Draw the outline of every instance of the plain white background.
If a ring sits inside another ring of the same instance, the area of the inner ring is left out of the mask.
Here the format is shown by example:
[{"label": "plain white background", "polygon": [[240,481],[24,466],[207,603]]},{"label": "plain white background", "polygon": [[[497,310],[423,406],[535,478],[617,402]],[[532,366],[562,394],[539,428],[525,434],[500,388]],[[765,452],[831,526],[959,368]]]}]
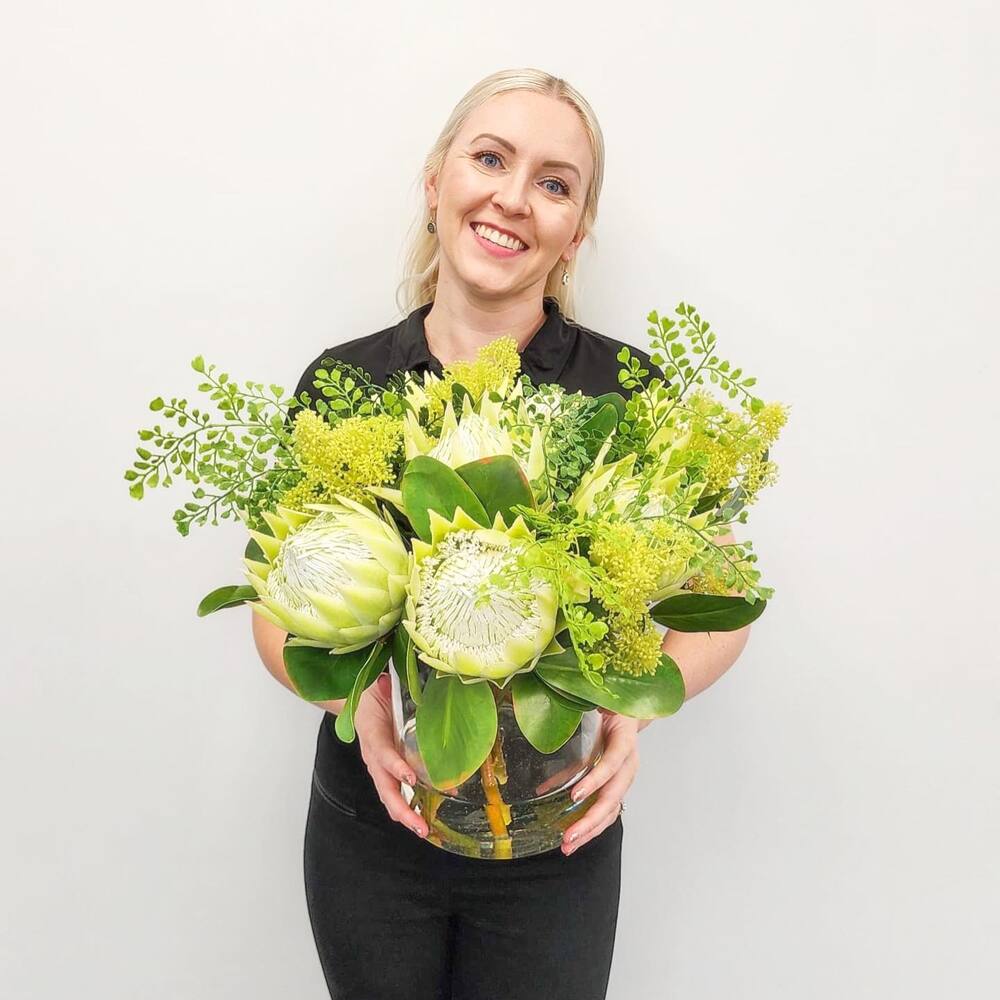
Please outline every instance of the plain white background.
[{"label": "plain white background", "polygon": [[189,360],[199,352],[238,378],[291,384],[321,349],[394,323],[402,237],[416,212],[420,162],[456,101],[476,80],[499,68],[534,65],[567,78],[595,105],[609,154],[595,251],[583,260],[578,317],[587,326],[645,347],[645,313],[692,301],[715,328],[722,355],[757,377],[759,394],[793,407],[775,454],[782,474],[744,526],[775,596],[736,666],[714,687],[641,735],[641,772],[629,796],[619,923],[610,999],[986,997],[998,980],[998,660],[991,621],[996,591],[996,236],[998,229],[997,10],[986,2],[603,4],[337,4],[318,2],[37,3],[5,6],[0,45],[0,318],[3,336],[5,620],[0,988],[6,997],[172,1000],[326,997],[305,908],[300,854],[319,711],[277,686],[255,656],[247,608],[197,620],[196,601],[216,585],[241,581],[242,530],[229,522],[179,538],[169,516],[187,497],[180,485],[134,503],[122,478],[153,395],[197,395]]}]

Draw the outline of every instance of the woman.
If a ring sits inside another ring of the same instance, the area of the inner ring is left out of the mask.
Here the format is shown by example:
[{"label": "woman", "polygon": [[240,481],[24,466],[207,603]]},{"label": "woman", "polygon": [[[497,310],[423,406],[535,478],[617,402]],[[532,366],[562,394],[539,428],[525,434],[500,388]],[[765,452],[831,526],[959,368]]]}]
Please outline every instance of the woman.
[{"label": "woman", "polygon": [[[622,801],[638,769],[637,733],[646,723],[604,712],[606,750],[596,768],[579,783],[584,795],[597,790],[595,804],[566,832],[562,847],[536,856],[500,862],[461,857],[426,843],[427,824],[404,800],[399,785],[416,779],[395,748],[388,674],[363,694],[356,716],[357,741],[343,745],[331,726],[344,701],[320,703],[327,713],[320,727],[305,841],[305,878],[311,926],[331,996],[377,1000],[568,998],[595,1000],[606,996],[619,902]],[[457,106],[424,163],[426,212],[408,258],[409,314],[393,327],[327,350],[306,368],[295,393],[312,392],[313,373],[327,357],[361,365],[379,382],[398,369],[441,372],[442,364],[473,358],[480,347],[501,334],[516,338],[524,370],[532,379],[595,395],[618,389],[616,355],[622,344],[570,321],[575,254],[593,226],[603,175],[603,140],[594,113],[583,97],[563,81],[535,69],[495,73],[472,88]],[[271,674],[291,689],[280,655],[286,632],[253,615],[256,644]],[[687,678],[693,694],[699,679]]]}]

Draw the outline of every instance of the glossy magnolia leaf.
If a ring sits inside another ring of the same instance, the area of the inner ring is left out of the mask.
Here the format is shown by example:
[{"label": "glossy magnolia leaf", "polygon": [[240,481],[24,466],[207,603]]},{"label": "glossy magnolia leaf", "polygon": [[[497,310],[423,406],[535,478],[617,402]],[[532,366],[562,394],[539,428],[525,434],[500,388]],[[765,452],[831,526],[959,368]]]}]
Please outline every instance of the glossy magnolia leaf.
[{"label": "glossy magnolia leaf", "polygon": [[405,509],[415,533],[425,542],[431,542],[429,511],[433,510],[449,519],[453,517],[456,508],[460,506],[472,518],[485,526],[490,523],[482,504],[464,480],[452,469],[438,460],[426,455],[417,455],[407,463],[401,482],[401,490]]},{"label": "glossy magnolia leaf", "polygon": [[584,712],[594,710],[597,706],[594,702],[575,697],[547,684],[542,677],[538,674],[536,668],[535,675],[539,682],[546,686],[550,692],[566,709]]},{"label": "glossy magnolia leaf", "polygon": [[618,423],[618,410],[613,404],[607,403],[598,408],[594,414],[580,427],[581,434],[597,434],[602,442]]},{"label": "glossy magnolia leaf", "polygon": [[327,646],[315,646],[289,642],[284,645],[283,660],[289,678],[300,697],[308,701],[326,701],[346,698],[350,695],[359,672],[364,666],[372,651],[372,646],[346,653],[335,654]]},{"label": "glossy magnolia leaf", "polygon": [[258,595],[254,588],[248,585],[227,585],[214,590],[203,598],[197,607],[197,616],[202,617],[222,609],[241,605],[247,601],[257,600]]},{"label": "glossy magnolia leaf", "polygon": [[530,744],[541,753],[553,753],[565,744],[576,731],[582,718],[582,711],[567,708],[553,690],[529,672],[516,674],[512,681],[512,698],[515,718],[521,731]]},{"label": "glossy magnolia leaf", "polygon": [[626,401],[623,395],[617,392],[609,392],[596,397],[596,404],[610,404],[614,406],[617,412],[618,420],[624,419],[626,412]]},{"label": "glossy magnolia leaf", "polygon": [[689,593],[675,595],[660,602],[651,609],[651,617],[659,624],[675,631],[690,632],[730,631],[744,627],[757,619],[764,611],[768,601],[761,599],[750,605],[743,597]]},{"label": "glossy magnolia leaf", "polygon": [[660,662],[654,674],[634,676],[607,671],[603,676],[605,688],[594,687],[580,672],[575,653],[570,650],[565,653],[539,660],[535,670],[544,682],[574,697],[592,701],[599,706],[632,718],[647,719],[667,716],[677,711],[683,703],[685,695],[683,678],[675,662],[665,653],[661,654]]},{"label": "glossy magnolia leaf", "polygon": [[506,524],[510,525],[516,516],[510,511],[512,507],[518,504],[534,508],[534,499],[526,476],[517,460],[508,455],[498,455],[485,458],[459,466],[455,471],[471,489],[482,504],[489,522],[492,523],[496,513],[500,513]]},{"label": "glossy magnolia leaf", "polygon": [[489,681],[464,685],[457,675],[441,676],[431,675],[423,688],[423,700],[416,713],[416,731],[418,748],[425,764],[429,778],[436,788],[445,789],[460,785],[479,769],[491,751],[496,738],[498,725],[496,704]]},{"label": "glossy magnolia leaf", "polygon": [[395,628],[391,634],[391,643],[392,647],[391,662],[404,692],[407,688],[407,682],[405,668],[406,641],[409,637],[404,628],[400,625]]},{"label": "glossy magnolia leaf", "polygon": [[358,673],[344,707],[336,718],[335,731],[341,742],[350,743],[355,739],[354,717],[361,696],[366,688],[373,684],[385,666],[391,653],[391,645],[387,641],[379,640],[371,647],[368,659]]},{"label": "glossy magnolia leaf", "polygon": [[[261,547],[254,538],[250,538],[245,548],[244,557],[253,561],[262,563],[266,562],[266,557]],[[264,534],[269,533],[269,530],[265,524],[261,529]]]},{"label": "glossy magnolia leaf", "polygon": [[401,687],[409,692],[409,696],[415,705],[419,706],[422,699],[422,693],[416,658],[415,648],[412,639],[406,629],[400,625],[393,631],[393,646],[392,659],[394,668],[400,680]]}]

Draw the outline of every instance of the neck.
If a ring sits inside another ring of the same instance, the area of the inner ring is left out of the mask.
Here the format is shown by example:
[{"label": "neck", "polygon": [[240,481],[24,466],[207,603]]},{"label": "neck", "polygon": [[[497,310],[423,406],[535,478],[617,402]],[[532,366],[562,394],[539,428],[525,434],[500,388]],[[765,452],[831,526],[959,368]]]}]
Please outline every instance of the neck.
[{"label": "neck", "polygon": [[539,288],[530,289],[516,298],[490,302],[469,298],[452,283],[438,283],[433,304],[424,318],[425,335],[431,354],[443,364],[474,360],[478,350],[498,337],[506,335],[514,338],[521,352],[545,322],[545,313]]}]

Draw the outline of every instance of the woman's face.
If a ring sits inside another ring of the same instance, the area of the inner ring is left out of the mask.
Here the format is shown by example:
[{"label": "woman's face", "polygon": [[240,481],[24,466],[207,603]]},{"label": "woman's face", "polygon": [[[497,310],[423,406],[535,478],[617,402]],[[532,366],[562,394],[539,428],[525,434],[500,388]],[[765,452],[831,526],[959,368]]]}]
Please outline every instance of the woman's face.
[{"label": "woman's face", "polygon": [[[448,150],[440,174],[425,183],[428,205],[435,218],[440,248],[439,285],[450,280],[462,285],[471,298],[502,299],[525,293],[543,295],[547,275],[559,259],[571,259],[584,235],[579,231],[585,198],[593,173],[593,158],[588,137],[575,110],[560,100],[528,91],[514,91],[493,96],[472,113]],[[497,230],[521,242],[497,247]]]}]

